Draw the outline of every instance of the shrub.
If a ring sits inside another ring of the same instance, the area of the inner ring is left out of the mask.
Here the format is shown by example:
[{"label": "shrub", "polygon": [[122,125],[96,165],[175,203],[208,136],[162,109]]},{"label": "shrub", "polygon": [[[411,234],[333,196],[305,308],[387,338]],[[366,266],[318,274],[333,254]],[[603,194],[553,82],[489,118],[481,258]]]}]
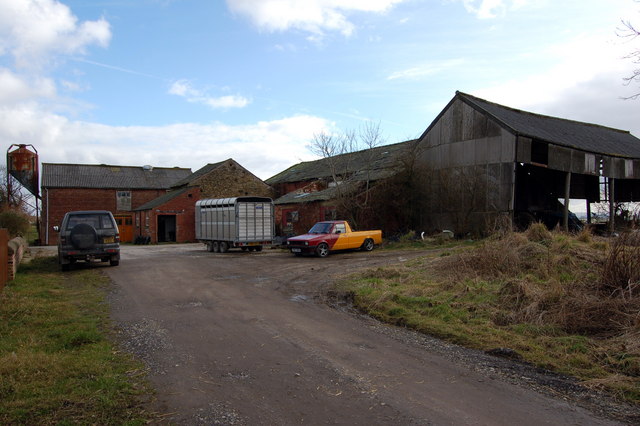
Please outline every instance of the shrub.
[{"label": "shrub", "polygon": [[26,236],[28,232],[30,227],[30,223],[27,217],[24,213],[13,210],[7,210],[0,213],[0,228],[7,228],[11,239],[12,238],[18,236]]}]

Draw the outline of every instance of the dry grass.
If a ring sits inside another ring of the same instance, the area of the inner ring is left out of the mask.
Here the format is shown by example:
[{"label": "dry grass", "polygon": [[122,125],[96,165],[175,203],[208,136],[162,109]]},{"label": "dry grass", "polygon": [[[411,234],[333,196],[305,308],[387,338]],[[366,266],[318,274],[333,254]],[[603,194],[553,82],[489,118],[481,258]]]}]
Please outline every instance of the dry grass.
[{"label": "dry grass", "polygon": [[529,362],[581,378],[592,386],[606,388],[633,401],[640,401],[640,234],[626,234],[610,241],[598,238],[585,231],[576,236],[550,231],[535,223],[524,233],[502,232],[473,246],[454,250],[448,256],[428,258],[395,268],[379,268],[354,277],[344,285],[354,293],[356,306],[383,320],[406,326],[476,348],[512,347]]}]

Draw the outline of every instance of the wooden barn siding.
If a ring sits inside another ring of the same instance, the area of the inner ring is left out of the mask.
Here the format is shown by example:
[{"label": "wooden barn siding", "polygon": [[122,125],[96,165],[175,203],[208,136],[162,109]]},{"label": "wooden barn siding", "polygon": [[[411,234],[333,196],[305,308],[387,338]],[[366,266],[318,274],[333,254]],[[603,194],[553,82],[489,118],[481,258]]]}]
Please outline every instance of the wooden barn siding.
[{"label": "wooden barn siding", "polygon": [[[429,227],[437,229],[452,229],[456,232],[465,232],[457,227],[482,229],[495,218],[496,214],[507,213],[512,209],[512,190],[516,152],[515,136],[462,101],[457,100],[442,115],[425,136],[422,142],[422,150],[419,162],[429,170],[442,170],[448,177],[462,176],[478,178],[477,187],[483,191],[470,201],[468,195],[458,197],[455,205],[451,205],[451,199],[439,188],[434,187],[437,183],[425,182],[429,194],[438,194],[428,200],[424,217]],[[465,216],[462,226],[460,216]]]}]

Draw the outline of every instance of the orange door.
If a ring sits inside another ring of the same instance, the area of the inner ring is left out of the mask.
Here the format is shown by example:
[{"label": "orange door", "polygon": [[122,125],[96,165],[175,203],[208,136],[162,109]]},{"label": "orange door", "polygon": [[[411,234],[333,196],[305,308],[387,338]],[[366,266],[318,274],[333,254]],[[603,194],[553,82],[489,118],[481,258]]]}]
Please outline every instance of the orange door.
[{"label": "orange door", "polygon": [[114,216],[119,230],[120,238],[120,242],[133,242],[133,234],[132,217],[128,215],[118,215]]}]

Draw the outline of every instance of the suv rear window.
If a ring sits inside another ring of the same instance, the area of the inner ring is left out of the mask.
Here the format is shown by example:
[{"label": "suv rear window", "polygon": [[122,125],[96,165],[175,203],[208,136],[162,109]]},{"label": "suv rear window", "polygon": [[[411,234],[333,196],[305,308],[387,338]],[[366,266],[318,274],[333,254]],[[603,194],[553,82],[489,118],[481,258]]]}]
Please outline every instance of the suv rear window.
[{"label": "suv rear window", "polygon": [[110,217],[108,214],[84,214],[80,215],[74,215],[70,216],[67,225],[66,229],[70,230],[79,224],[84,223],[91,225],[94,229],[113,229],[114,226]]}]

